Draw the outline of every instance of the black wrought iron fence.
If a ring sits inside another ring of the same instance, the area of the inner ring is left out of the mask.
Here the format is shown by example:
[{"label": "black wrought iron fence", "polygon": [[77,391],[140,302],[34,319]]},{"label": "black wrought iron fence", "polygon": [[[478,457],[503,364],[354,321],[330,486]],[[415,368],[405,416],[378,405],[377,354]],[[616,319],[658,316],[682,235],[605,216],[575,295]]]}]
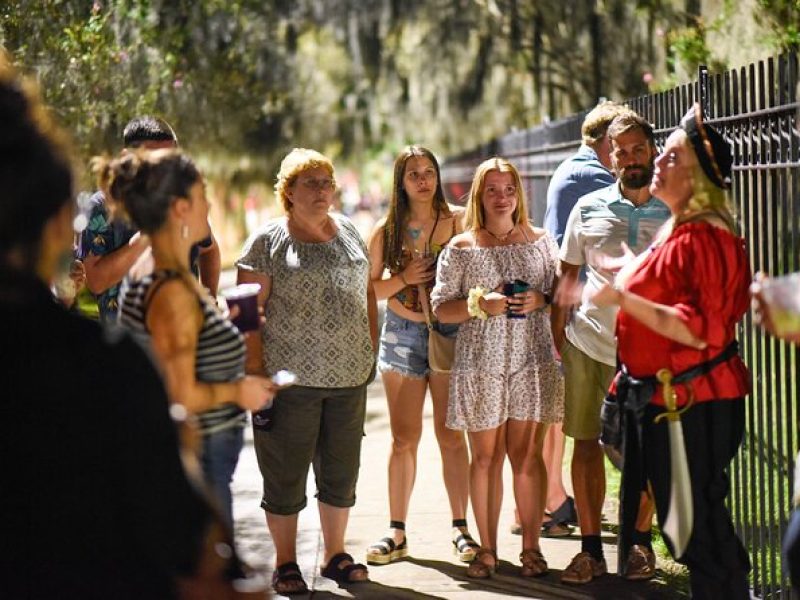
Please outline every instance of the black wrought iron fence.
[{"label": "black wrought iron fence", "polygon": [[[654,124],[659,147],[695,100],[702,103],[709,122],[719,129],[734,146],[734,176],[732,199],[747,246],[752,269],[776,275],[800,271],[800,134],[798,130],[798,55],[788,54],[712,76],[701,66],[697,80],[667,91],[628,100],[627,104]],[[748,314],[738,330],[743,355],[753,374],[753,392],[747,402],[747,429],[743,446],[731,469],[731,505],[735,526],[749,550],[753,566],[751,582],[755,593],[765,599],[791,598],[792,593],[781,569],[780,544],[791,509],[794,457],[798,450],[798,375],[800,371],[800,355],[794,346],[777,341],[755,326]],[[499,137],[470,152],[444,161],[442,180],[451,199],[458,200],[468,191],[474,169],[480,161],[494,155],[506,157],[520,168],[534,222],[541,225],[544,215],[547,185],[556,166],[579,147],[583,112],[567,119]]]}]

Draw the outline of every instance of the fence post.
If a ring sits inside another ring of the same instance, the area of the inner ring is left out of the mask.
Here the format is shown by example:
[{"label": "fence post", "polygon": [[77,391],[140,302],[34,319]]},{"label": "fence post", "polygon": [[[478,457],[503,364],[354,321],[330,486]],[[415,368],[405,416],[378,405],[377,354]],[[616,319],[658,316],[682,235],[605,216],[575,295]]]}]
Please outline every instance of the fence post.
[{"label": "fence post", "polygon": [[697,101],[701,104],[702,113],[705,115],[710,115],[709,96],[708,90],[709,82],[709,73],[707,65],[700,65],[698,68],[698,88]]}]

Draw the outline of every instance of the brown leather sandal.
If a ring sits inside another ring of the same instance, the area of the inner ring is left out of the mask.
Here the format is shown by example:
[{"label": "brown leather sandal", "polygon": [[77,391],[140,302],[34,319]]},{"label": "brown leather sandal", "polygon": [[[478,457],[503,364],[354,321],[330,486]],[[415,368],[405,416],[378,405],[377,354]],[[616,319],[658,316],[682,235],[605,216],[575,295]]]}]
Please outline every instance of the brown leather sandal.
[{"label": "brown leather sandal", "polygon": [[[480,548],[476,553],[472,562],[468,565],[466,573],[468,577],[478,579],[488,579],[496,572],[498,559],[495,551],[487,548]],[[482,557],[489,557],[494,561],[491,565],[484,561]]]},{"label": "brown leather sandal", "polygon": [[521,562],[521,575],[524,577],[538,577],[544,575],[548,572],[548,565],[540,550],[534,549],[526,549],[521,552],[519,558]]}]

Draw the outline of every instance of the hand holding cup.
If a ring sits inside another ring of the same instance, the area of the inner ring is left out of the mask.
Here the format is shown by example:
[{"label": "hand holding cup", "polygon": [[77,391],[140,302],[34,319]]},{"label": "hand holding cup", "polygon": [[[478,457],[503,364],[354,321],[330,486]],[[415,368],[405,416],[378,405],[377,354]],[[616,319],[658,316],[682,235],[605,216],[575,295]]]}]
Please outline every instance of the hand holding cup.
[{"label": "hand holding cup", "polygon": [[546,306],[547,304],[543,293],[535,290],[528,290],[528,291],[516,293],[512,296],[508,298],[509,311],[515,316],[522,317]]},{"label": "hand holding cup", "polygon": [[235,403],[243,409],[253,411],[257,411],[270,404],[278,388],[272,380],[261,376],[252,375],[248,375],[238,382],[238,395]]},{"label": "hand holding cup", "polygon": [[521,280],[517,279],[512,282],[505,283],[503,286],[503,292],[507,299],[507,318],[526,318],[527,313],[531,312],[534,307],[531,303],[531,294],[529,290],[529,284]]},{"label": "hand holding cup", "polygon": [[226,289],[221,292],[226,301],[230,312],[229,317],[234,324],[241,332],[245,333],[259,329],[260,324],[258,297],[261,287],[259,283],[243,283]]},{"label": "hand holding cup", "polygon": [[771,334],[793,343],[800,345],[800,272],[781,277],[771,278],[762,273],[757,273],[751,288],[752,299],[755,321]]},{"label": "hand holding cup", "polygon": [[480,298],[479,304],[482,309],[491,316],[497,316],[505,314],[508,308],[508,299],[504,294],[496,290],[486,294]]}]

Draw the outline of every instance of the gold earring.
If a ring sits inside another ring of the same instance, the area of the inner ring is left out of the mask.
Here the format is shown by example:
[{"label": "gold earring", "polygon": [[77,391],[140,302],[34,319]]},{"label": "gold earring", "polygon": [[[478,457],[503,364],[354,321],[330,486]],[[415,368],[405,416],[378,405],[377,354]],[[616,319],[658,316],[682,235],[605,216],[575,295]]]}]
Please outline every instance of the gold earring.
[{"label": "gold earring", "polygon": [[181,227],[181,238],[184,239],[188,239],[189,233],[189,227],[188,225],[184,223]]}]

